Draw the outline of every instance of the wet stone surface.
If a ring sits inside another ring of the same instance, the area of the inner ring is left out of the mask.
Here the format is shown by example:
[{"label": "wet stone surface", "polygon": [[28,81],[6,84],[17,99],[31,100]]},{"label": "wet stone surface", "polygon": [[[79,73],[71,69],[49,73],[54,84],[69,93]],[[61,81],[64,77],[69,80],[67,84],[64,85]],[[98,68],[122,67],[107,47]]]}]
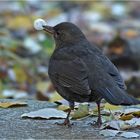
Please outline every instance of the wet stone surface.
[{"label": "wet stone surface", "polygon": [[[75,123],[74,124],[71,129],[63,126],[59,126],[54,123],[57,122],[62,122],[63,120],[64,119],[54,120],[34,119],[29,119],[21,118],[21,114],[40,109],[42,109],[48,107],[55,107],[55,104],[42,101],[28,100],[24,100],[27,102],[28,106],[24,107],[18,107],[8,108],[4,109],[0,108],[0,139],[6,139],[10,140],[15,139],[21,140],[19,139],[98,139],[111,140],[116,139],[120,140],[125,140],[125,138],[117,137],[104,137],[99,135],[99,129],[97,129],[89,125],[88,123],[93,121],[92,117],[81,120],[73,121],[71,121]],[[140,130],[132,130],[134,131],[139,134],[140,134]],[[11,99],[12,100],[0,100],[1,101],[15,101]]]}]

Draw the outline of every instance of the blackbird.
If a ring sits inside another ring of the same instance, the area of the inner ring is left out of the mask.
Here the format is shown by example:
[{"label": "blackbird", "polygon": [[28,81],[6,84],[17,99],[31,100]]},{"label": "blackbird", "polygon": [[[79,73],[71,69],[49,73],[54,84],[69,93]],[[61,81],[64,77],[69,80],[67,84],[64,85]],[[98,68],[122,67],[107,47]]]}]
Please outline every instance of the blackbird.
[{"label": "blackbird", "polygon": [[48,73],[51,80],[57,92],[65,99],[69,102],[70,109],[68,113],[67,117],[62,125],[66,125],[70,126],[69,116],[72,109],[74,109],[74,102],[93,102],[93,101],[97,103],[98,111],[98,118],[97,123],[99,127],[102,124],[100,112],[100,103],[103,98],[111,104],[116,105],[131,105],[140,104],[140,101],[129,95],[125,92],[126,87],[124,82],[117,69],[113,63],[97,48],[95,44],[90,44],[90,43],[82,32],[77,26],[72,23],[68,22],[63,22],[53,27],[45,25],[43,26],[43,30],[53,35],[55,42],[56,46],[54,51],[50,59],[49,64],[49,69]]}]

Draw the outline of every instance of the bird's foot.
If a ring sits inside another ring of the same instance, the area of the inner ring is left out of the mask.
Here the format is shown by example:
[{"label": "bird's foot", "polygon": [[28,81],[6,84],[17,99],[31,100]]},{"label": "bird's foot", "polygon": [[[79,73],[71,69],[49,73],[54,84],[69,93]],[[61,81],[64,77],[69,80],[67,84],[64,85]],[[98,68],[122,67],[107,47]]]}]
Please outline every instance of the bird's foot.
[{"label": "bird's foot", "polygon": [[73,123],[72,122],[71,124],[69,119],[65,119],[63,123],[60,123],[56,122],[55,124],[62,126],[72,127]]}]

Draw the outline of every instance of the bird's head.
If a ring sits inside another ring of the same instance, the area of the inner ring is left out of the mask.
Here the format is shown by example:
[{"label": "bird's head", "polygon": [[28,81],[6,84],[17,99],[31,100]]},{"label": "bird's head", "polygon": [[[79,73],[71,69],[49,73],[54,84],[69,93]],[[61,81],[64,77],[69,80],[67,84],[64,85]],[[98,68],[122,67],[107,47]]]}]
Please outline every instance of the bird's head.
[{"label": "bird's head", "polygon": [[53,27],[45,25],[43,26],[44,30],[45,31],[50,34],[52,34],[56,43],[56,45],[63,45],[68,43],[71,44],[77,43],[77,42],[85,39],[85,37],[81,30],[75,25],[73,23],[67,22],[62,22],[64,23],[57,24],[57,25]]}]

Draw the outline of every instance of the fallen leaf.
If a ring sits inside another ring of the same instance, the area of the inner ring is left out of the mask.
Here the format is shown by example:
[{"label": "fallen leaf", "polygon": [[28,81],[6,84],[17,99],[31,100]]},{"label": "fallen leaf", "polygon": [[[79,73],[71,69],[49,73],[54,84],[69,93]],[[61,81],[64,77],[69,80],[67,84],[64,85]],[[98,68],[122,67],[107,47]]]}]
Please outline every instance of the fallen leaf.
[{"label": "fallen leaf", "polygon": [[59,101],[63,99],[57,92],[52,93],[54,94],[50,94],[50,102],[54,102]]},{"label": "fallen leaf", "polygon": [[28,104],[25,102],[20,102],[14,101],[16,102],[2,102],[0,103],[0,107],[3,108],[13,107],[26,106]]},{"label": "fallen leaf", "polygon": [[22,115],[21,116],[21,117],[36,118],[41,118],[46,119],[57,118],[61,119],[59,118],[66,118],[67,115],[68,114],[63,111],[52,108],[46,108],[44,109],[40,109],[40,110],[27,113],[26,113]]},{"label": "fallen leaf", "polygon": [[20,83],[25,82],[28,78],[26,73],[24,69],[18,66],[15,66],[13,69],[16,76],[16,81]]},{"label": "fallen leaf", "polygon": [[112,117],[108,116],[102,116],[102,122],[105,123],[111,121],[112,121]]},{"label": "fallen leaf", "polygon": [[71,115],[72,117],[72,119],[77,119],[82,118],[88,115],[89,115],[89,108],[88,104],[79,104],[79,106],[77,110],[73,112],[75,113]]},{"label": "fallen leaf", "polygon": [[59,105],[57,109],[59,110],[66,111],[69,109],[69,106],[61,105]]},{"label": "fallen leaf", "polygon": [[105,103],[104,109],[109,110],[119,110],[123,108],[121,106],[117,106],[109,104],[110,103]]},{"label": "fallen leaf", "polygon": [[114,120],[103,124],[101,128],[102,129],[107,129],[120,130],[119,121],[120,120]]},{"label": "fallen leaf", "polygon": [[122,117],[121,115],[119,119],[124,121],[129,120],[131,120],[134,116],[131,114],[123,114]]},{"label": "fallen leaf", "polygon": [[32,27],[32,21],[30,21],[29,17],[23,16],[16,16],[16,17],[8,19],[7,24],[8,27],[12,29],[17,29],[21,28],[26,29],[31,29]]},{"label": "fallen leaf", "polygon": [[140,125],[140,118],[132,118],[131,120],[121,121],[120,124],[120,130],[126,130],[139,127]]},{"label": "fallen leaf", "polygon": [[121,132],[117,130],[113,130],[108,129],[104,130],[101,130],[99,133],[99,134],[104,136],[106,137],[110,136],[111,137],[117,136],[116,135],[119,133]]},{"label": "fallen leaf", "polygon": [[121,121],[120,123],[119,121],[120,130],[128,130],[132,128],[134,127],[129,124],[125,122],[127,121]]},{"label": "fallen leaf", "polygon": [[47,90],[49,82],[45,82],[39,81],[36,85],[37,92],[38,91],[42,93],[45,93]]},{"label": "fallen leaf", "polygon": [[123,132],[120,136],[127,138],[136,138],[140,136],[136,133],[132,132]]},{"label": "fallen leaf", "polygon": [[49,101],[49,97],[43,93],[39,91],[37,91],[36,95],[36,99],[42,101]]},{"label": "fallen leaf", "polygon": [[123,114],[121,114],[119,119],[126,121],[126,120],[130,120],[135,117],[140,117],[140,109],[136,108],[128,108],[130,109],[126,109]]},{"label": "fallen leaf", "polygon": [[136,112],[131,113],[136,117],[140,117],[140,111],[136,111]]},{"label": "fallen leaf", "polygon": [[138,34],[138,31],[130,29],[126,31],[125,30],[124,35],[129,38],[133,38],[137,36],[138,36],[139,32]]}]

